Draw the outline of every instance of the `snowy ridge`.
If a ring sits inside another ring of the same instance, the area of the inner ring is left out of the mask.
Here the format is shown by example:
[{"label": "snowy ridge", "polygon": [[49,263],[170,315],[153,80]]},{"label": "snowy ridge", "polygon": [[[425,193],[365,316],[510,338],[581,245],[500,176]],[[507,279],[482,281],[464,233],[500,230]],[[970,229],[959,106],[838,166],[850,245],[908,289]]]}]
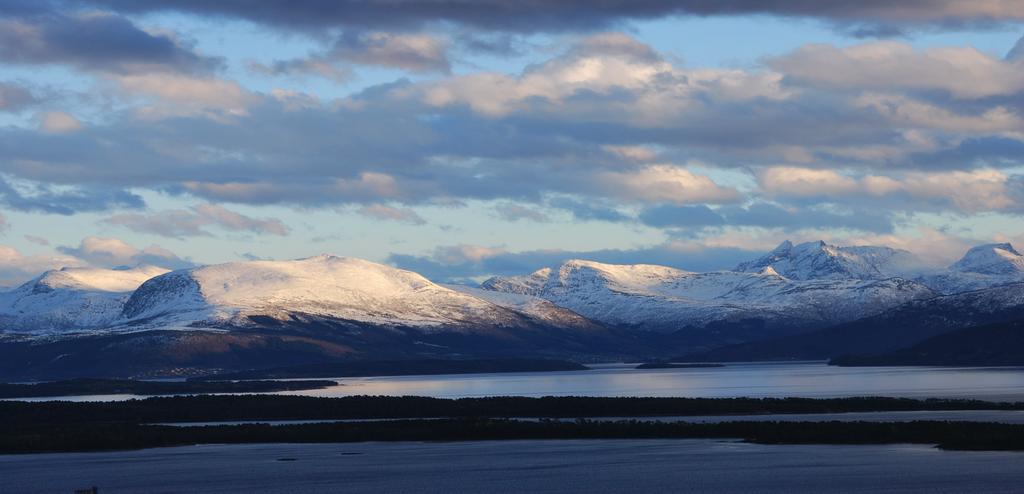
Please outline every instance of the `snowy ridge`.
[{"label": "snowy ridge", "polygon": [[768,267],[785,277],[796,280],[827,279],[855,279],[870,280],[890,278],[903,275],[914,268],[918,263],[915,257],[908,251],[881,246],[859,246],[841,247],[828,244],[823,241],[808,242],[795,245],[787,240],[763,257],[739,265],[733,270],[741,272],[759,272]]},{"label": "snowy ridge", "polygon": [[1024,281],[1024,257],[1008,243],[982,245],[971,248],[962,258],[945,270],[934,271],[920,274],[916,279],[942,294],[947,295],[985,289]]},{"label": "snowy ridge", "polygon": [[922,285],[902,279],[874,280],[792,280],[780,275],[769,265],[757,273],[729,272],[695,273],[663,266],[643,265],[615,265],[571,259],[555,269],[542,269],[527,276],[495,278],[483,282],[482,289],[534,295],[598,321],[619,326],[641,326],[649,329],[672,330],[690,326],[702,326],[717,321],[751,318],[786,319],[795,324],[830,323],[845,321],[876,313],[912,300],[933,297],[934,293]]},{"label": "snowy ridge", "polygon": [[1008,243],[979,245],[971,249],[958,261],[949,268],[953,271],[993,275],[1019,275],[1024,274],[1024,257]]},{"label": "snowy ridge", "polygon": [[246,317],[256,315],[284,319],[295,313],[382,325],[418,327],[424,329],[435,327],[514,325],[522,323],[520,315],[482,299],[437,285],[418,274],[359,259],[323,255],[294,261],[257,261],[222,264],[172,272],[147,281],[134,293],[123,309],[124,320],[166,324],[203,325],[225,323],[244,323]]},{"label": "snowy ridge", "polygon": [[120,317],[123,306],[132,292],[146,280],[168,271],[151,265],[127,269],[69,268],[48,271],[16,288],[0,294],[0,330],[23,332],[48,332],[72,329],[101,327],[112,323]]}]

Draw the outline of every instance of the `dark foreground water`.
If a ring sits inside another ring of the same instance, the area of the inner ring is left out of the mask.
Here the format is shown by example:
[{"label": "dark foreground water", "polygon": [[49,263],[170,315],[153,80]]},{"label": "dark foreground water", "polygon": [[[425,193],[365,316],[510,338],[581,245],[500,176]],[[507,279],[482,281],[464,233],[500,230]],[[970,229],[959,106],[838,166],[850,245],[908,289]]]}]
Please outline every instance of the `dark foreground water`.
[{"label": "dark foreground water", "polygon": [[0,456],[0,475],[3,492],[67,492],[96,485],[100,493],[133,492],[161,493],[342,492],[350,493],[409,492],[453,493],[466,492],[508,493],[717,492],[734,493],[867,492],[875,493],[948,492],[1020,492],[1024,481],[1024,454],[993,452],[947,452],[926,446],[906,445],[877,446],[759,445],[725,441],[693,440],[575,440],[431,443],[369,443],[317,445],[215,445],[154,449],[130,452]]}]

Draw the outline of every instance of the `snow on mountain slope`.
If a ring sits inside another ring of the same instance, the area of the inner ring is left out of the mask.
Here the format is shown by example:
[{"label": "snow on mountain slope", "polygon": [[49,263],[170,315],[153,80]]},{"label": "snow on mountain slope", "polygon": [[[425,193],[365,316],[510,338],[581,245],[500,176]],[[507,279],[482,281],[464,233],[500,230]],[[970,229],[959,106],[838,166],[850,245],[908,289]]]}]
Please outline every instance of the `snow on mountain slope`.
[{"label": "snow on mountain slope", "polygon": [[464,285],[451,285],[443,285],[443,286],[490,302],[528,315],[546,323],[564,327],[589,328],[596,326],[594,322],[573,311],[557,305],[543,298],[512,292],[502,292]]},{"label": "snow on mountain slope", "polygon": [[966,272],[993,275],[1019,275],[1024,273],[1024,257],[1008,243],[990,244],[973,247],[957,262],[950,266],[950,270],[960,272]]},{"label": "snow on mountain slope", "polygon": [[148,279],[168,271],[151,265],[127,269],[69,268],[48,271],[16,288],[0,294],[0,331],[17,332],[50,332],[99,327],[109,324],[119,318],[124,304],[128,299],[131,292]]},{"label": "snow on mountain slope", "polygon": [[323,255],[310,258],[290,261],[257,261],[222,264],[171,272],[147,281],[131,297],[123,309],[125,320],[160,325],[189,325],[244,324],[247,316],[267,316],[284,320],[294,314],[341,319],[379,325],[414,327],[421,329],[467,327],[509,327],[528,324],[523,315],[479,298],[434,284],[419,274],[359,259]]},{"label": "snow on mountain slope", "polygon": [[663,266],[645,265],[614,265],[572,259],[556,269],[543,269],[526,276],[493,278],[482,283],[483,289],[540,297],[592,319],[613,325],[636,326],[660,330],[671,330],[689,326],[703,326],[712,322],[750,318],[771,319],[793,325],[831,323],[860,318],[915,299],[932,297],[935,293],[920,284],[900,279],[876,280],[792,280],[779,275],[770,265],[757,273],[727,272],[694,273]]},{"label": "snow on mountain slope", "polygon": [[827,244],[822,241],[808,242],[795,245],[787,240],[763,257],[739,265],[733,270],[741,272],[759,272],[767,267],[771,267],[781,275],[794,280],[829,279],[851,279],[874,280],[895,277],[914,269],[919,261],[908,251],[881,246],[859,246],[841,247]]},{"label": "snow on mountain slope", "polygon": [[953,294],[989,288],[1024,281],[1024,257],[1008,243],[982,245],[971,248],[962,258],[945,270],[934,271],[920,274],[915,279],[927,285],[942,294]]}]

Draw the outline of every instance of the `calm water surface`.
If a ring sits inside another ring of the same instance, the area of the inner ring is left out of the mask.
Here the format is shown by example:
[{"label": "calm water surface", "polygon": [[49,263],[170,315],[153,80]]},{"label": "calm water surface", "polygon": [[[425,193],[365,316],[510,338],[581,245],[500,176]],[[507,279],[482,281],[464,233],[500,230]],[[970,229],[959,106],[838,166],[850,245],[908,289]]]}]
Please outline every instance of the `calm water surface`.
[{"label": "calm water surface", "polygon": [[209,445],[124,452],[0,456],[4,492],[31,493],[67,492],[96,485],[100,492],[309,493],[463,493],[614,493],[637,492],[789,493],[852,492],[889,493],[1020,492],[1024,481],[1024,454],[1003,452],[949,452],[922,445],[845,446],[748,444],[730,441],[688,440],[569,440],[561,441],[512,441],[498,442]]},{"label": "calm water surface", "polygon": [[419,395],[450,398],[507,395],[534,396],[562,396],[571,395],[606,396],[748,397],[808,397],[879,396],[971,398],[1001,401],[1024,401],[1024,368],[860,367],[836,367],[817,362],[794,363],[740,363],[714,368],[636,370],[634,364],[616,364],[596,365],[592,370],[564,372],[349,378],[337,378],[341,385],[319,390],[284,392],[279,394],[323,396],[373,395]]},{"label": "calm water surface", "polygon": [[[819,397],[874,396],[969,398],[998,401],[1024,401],[1024,368],[862,367],[834,367],[818,362],[796,362],[792,363],[737,363],[718,368],[660,369],[636,370],[634,364],[602,364],[585,371],[345,378],[335,378],[340,385],[318,390],[282,392],[278,394],[332,397],[356,395],[414,395],[451,398],[510,395],[523,396],[562,396],[575,395],[598,396],[757,397]],[[111,401],[139,398],[135,395],[95,395],[59,398],[74,401]],[[40,398],[32,401],[54,400],[58,398]]]}]

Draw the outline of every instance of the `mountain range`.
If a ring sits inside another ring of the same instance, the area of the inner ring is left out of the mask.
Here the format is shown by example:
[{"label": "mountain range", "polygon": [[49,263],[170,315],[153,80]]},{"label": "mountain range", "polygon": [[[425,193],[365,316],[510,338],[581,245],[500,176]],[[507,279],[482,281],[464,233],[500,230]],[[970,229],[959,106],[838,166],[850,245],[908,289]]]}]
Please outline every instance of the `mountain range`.
[{"label": "mountain range", "polygon": [[93,375],[100,376],[191,374],[333,360],[430,357],[550,356],[593,359],[681,356],[698,360],[823,358],[894,351],[960,328],[1014,320],[1024,314],[1024,257],[1008,244],[977,245],[947,269],[927,269],[908,251],[878,246],[839,247],[818,241],[795,245],[787,241],[763,256],[726,271],[698,273],[656,265],[616,265],[573,259],[523,275],[492,278],[475,287],[437,284],[416,273],[360,259],[323,255],[299,260],[238,262],[171,271],[148,266],[120,269],[72,268],[50,271],[0,295],[0,375],[21,377]]}]

